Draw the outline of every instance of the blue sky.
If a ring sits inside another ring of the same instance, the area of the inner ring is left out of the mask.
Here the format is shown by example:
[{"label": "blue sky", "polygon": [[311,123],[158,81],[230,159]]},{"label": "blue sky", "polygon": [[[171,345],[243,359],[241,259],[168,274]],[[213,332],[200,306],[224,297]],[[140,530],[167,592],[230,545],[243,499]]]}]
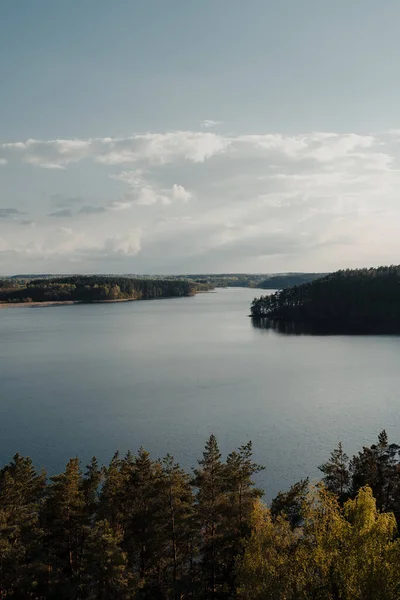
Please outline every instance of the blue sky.
[{"label": "blue sky", "polygon": [[254,0],[113,0],[15,0],[0,3],[0,273],[27,272],[158,272],[327,270],[343,267],[398,262],[399,173],[400,39],[400,3],[396,1]]}]

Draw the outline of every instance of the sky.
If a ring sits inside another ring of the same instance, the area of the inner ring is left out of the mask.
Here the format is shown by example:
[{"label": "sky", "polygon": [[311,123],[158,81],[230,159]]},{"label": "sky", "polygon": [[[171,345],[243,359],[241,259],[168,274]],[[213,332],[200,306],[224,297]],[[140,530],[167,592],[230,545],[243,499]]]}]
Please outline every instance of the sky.
[{"label": "sky", "polygon": [[320,271],[400,263],[400,180],[400,2],[396,0],[246,0],[3,0],[0,4],[0,274],[31,273],[167,273]]}]

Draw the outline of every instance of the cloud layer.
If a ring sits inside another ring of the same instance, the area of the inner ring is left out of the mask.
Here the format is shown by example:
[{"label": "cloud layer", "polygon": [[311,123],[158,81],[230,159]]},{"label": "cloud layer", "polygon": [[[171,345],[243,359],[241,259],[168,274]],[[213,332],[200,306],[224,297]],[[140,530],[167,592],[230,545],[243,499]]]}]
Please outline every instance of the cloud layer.
[{"label": "cloud layer", "polygon": [[[3,205],[0,209],[0,255],[4,271],[35,269],[39,270],[148,272],[239,271],[279,271],[299,269],[327,269],[398,261],[400,246],[396,225],[400,211],[397,191],[400,183],[399,146],[400,135],[397,130],[378,134],[319,132],[291,135],[279,133],[223,135],[208,131],[217,121],[206,120],[201,124],[207,131],[178,131],[163,133],[147,133],[115,138],[32,140],[0,143],[1,174],[9,172],[7,185],[0,183]],[[22,175],[26,197],[20,202],[11,202],[23,188]],[[15,228],[21,223],[32,227]]]}]

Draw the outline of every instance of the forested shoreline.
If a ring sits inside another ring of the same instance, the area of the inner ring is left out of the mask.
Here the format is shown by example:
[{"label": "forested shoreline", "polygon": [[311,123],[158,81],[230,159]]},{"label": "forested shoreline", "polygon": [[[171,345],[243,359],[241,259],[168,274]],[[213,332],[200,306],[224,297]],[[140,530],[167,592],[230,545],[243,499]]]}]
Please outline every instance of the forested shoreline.
[{"label": "forested shoreline", "polygon": [[163,460],[155,460],[141,447],[135,456],[129,452],[123,457],[116,453],[107,467],[101,467],[94,457],[83,473],[78,458],[69,460],[63,473],[48,478],[45,472],[36,470],[31,459],[17,455],[0,472],[0,597],[23,599],[162,599],[327,600],[394,600],[400,597],[400,542],[396,524],[400,519],[400,446],[389,442],[384,430],[375,444],[364,448],[350,460],[340,445],[320,468],[324,479],[312,486],[308,479],[297,482],[288,491],[279,493],[268,508],[261,500],[262,491],[256,488],[253,477],[263,468],[253,461],[251,441],[232,452],[223,461],[215,436],[210,437],[196,468],[186,473],[169,454]]},{"label": "forested shoreline", "polygon": [[115,276],[71,276],[67,277],[38,279],[10,283],[10,280],[2,280],[0,288],[0,302],[7,303],[65,302],[79,302],[86,303],[121,300],[133,300],[190,296],[209,287],[201,284],[196,285],[187,280],[171,279],[138,279]]},{"label": "forested shoreline", "polygon": [[255,298],[251,306],[251,316],[257,318],[267,318],[285,323],[293,323],[311,324],[317,329],[331,333],[340,332],[347,333],[400,333],[400,265],[376,268],[339,271],[305,284],[287,288],[273,294]]}]

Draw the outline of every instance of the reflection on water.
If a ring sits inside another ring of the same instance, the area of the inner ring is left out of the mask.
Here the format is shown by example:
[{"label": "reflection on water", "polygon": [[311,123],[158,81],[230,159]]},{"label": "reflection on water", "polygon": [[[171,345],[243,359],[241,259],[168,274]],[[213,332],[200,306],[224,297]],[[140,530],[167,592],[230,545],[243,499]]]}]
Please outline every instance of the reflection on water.
[{"label": "reflection on water", "polygon": [[265,317],[252,317],[251,321],[254,328],[264,332],[273,332],[286,335],[310,335],[318,336],[341,335],[373,335],[375,334],[380,335],[385,334],[400,335],[400,330],[394,329],[392,323],[381,323],[361,322],[357,323],[351,322],[329,322],[331,323],[322,322],[304,323],[304,322],[275,320]]},{"label": "reflection on water", "polygon": [[264,332],[270,332],[272,331],[276,333],[290,335],[327,335],[334,332],[330,332],[320,326],[313,325],[292,321],[273,320],[266,317],[252,317],[251,320],[253,327]]}]

